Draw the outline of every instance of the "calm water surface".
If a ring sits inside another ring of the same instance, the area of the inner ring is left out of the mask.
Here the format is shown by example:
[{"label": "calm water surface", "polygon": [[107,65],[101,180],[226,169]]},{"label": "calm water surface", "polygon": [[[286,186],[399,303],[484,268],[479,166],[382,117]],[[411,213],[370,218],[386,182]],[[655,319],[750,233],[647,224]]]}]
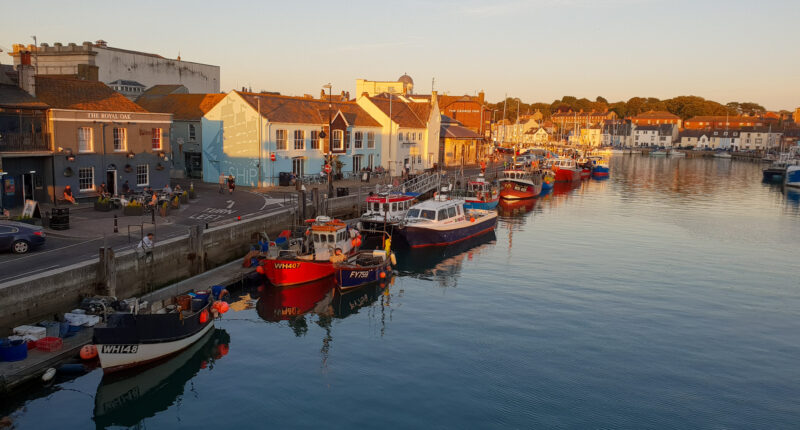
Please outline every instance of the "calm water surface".
[{"label": "calm water surface", "polygon": [[242,298],[218,325],[217,332],[174,360],[125,380],[103,380],[99,370],[31,394],[2,407],[20,429],[113,427],[168,428],[354,427],[519,428],[797,428],[800,418],[800,196],[760,182],[760,165],[729,160],[649,158],[638,156],[613,156],[611,179],[558,188],[548,196],[514,207],[502,207],[496,235],[444,251],[400,255],[401,275],[385,288],[378,286],[343,296],[321,283],[287,291],[243,287]]}]

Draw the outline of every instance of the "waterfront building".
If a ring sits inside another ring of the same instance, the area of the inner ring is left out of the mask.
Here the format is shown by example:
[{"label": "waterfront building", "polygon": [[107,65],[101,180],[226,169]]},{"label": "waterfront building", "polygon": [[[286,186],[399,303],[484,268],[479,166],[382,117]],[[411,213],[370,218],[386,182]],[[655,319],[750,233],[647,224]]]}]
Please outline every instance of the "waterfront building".
[{"label": "waterfront building", "polygon": [[654,146],[671,148],[678,140],[678,128],[676,124],[660,124],[662,125],[637,126],[633,132],[634,134],[633,146],[638,147],[647,147]]},{"label": "waterfront building", "polygon": [[602,129],[598,126],[593,127],[581,128],[578,130],[574,130],[570,132],[568,140],[570,145],[593,147],[599,147],[602,143]]},{"label": "waterfront building", "polygon": [[528,130],[524,133],[523,139],[523,143],[527,145],[542,145],[546,144],[549,140],[550,135],[544,128],[540,127],[536,128],[532,128]]},{"label": "waterfront building", "polygon": [[674,124],[681,128],[681,121],[680,117],[669,112],[665,111],[656,111],[650,110],[650,111],[639,114],[630,118],[631,122],[636,125],[651,125],[670,124]]},{"label": "waterfront building", "polygon": [[604,125],[602,133],[602,142],[603,146],[625,147],[631,147],[634,143],[634,131],[637,125],[628,120],[620,122],[618,119],[613,121],[609,121]]},{"label": "waterfront building", "polygon": [[137,83],[145,88],[160,84],[182,84],[192,93],[218,93],[220,89],[220,66],[184,61],[179,56],[175,59],[166,58],[156,54],[112,47],[102,40],[94,42],[84,42],[80,45],[70,43],[66,45],[57,42],[52,46],[42,42],[39,46],[15,44],[11,53],[15,65],[21,64],[22,53],[31,53],[37,75],[66,75],[88,80],[99,81],[110,85],[118,81],[129,81]]},{"label": "waterfront building", "polygon": [[765,125],[764,119],[752,116],[729,116],[721,115],[719,116],[696,116],[684,121],[684,127],[688,129],[728,129],[746,127],[759,127]]},{"label": "waterfront building", "polygon": [[739,149],[740,141],[740,131],[735,129],[718,129],[709,131],[709,149],[731,150],[735,151]]},{"label": "waterfront building", "polygon": [[617,114],[613,111],[593,111],[585,112],[581,110],[577,112],[570,110],[563,112],[557,112],[551,115],[551,119],[555,124],[563,129],[571,129],[577,127],[590,127],[604,124],[605,121],[617,119]]},{"label": "waterfront building", "polygon": [[170,144],[170,157],[171,163],[170,176],[174,178],[191,178],[202,179],[202,117],[221,100],[226,96],[222,93],[210,94],[198,94],[170,93],[163,95],[155,95],[151,93],[139,97],[136,102],[148,111],[153,112],[171,113],[173,121],[169,132]]},{"label": "waterfront building", "polygon": [[440,143],[439,147],[440,151],[438,159],[439,164],[445,166],[456,166],[473,165],[478,163],[480,158],[483,154],[480,153],[482,146],[481,144],[483,140],[482,136],[471,129],[464,126],[459,122],[445,115],[441,115]]},{"label": "waterfront building", "polygon": [[740,130],[739,139],[740,137],[740,149],[745,150],[766,150],[776,148],[780,146],[781,140],[783,133],[777,130],[773,131],[771,127],[745,127]]},{"label": "waterfront building", "polygon": [[689,147],[707,149],[709,146],[709,132],[705,130],[699,130],[685,129],[680,134],[679,146],[685,148]]},{"label": "waterfront building", "polygon": [[[329,152],[332,157],[332,170],[336,173],[357,172],[364,168],[373,168],[384,163],[381,159],[385,138],[382,125],[355,102],[332,101],[316,99],[312,97],[293,97],[264,93],[231,91],[202,116],[202,169],[204,181],[217,183],[220,173],[236,177],[237,184],[252,186],[277,185],[281,172],[291,172],[298,176],[321,174]],[[329,117],[333,127],[329,131]]]},{"label": "waterfront building", "polygon": [[373,97],[363,94],[357,99],[357,104],[376,120],[382,127],[381,165],[395,174],[407,166],[412,173],[433,167],[439,158],[439,154],[441,117],[438,105],[438,94],[433,92],[430,100],[415,101],[388,94],[383,94]]},{"label": "waterfront building", "polygon": [[22,206],[25,200],[50,201],[52,181],[52,171],[51,167],[52,158],[51,143],[46,115],[48,106],[22,89],[3,73],[0,76],[0,209],[7,209]]},{"label": "waterfront building", "polygon": [[135,81],[126,80],[118,79],[118,80],[108,83],[108,86],[131,100],[134,100],[141,95],[144,91],[146,87],[140,83]]},{"label": "waterfront building", "polygon": [[413,94],[414,83],[412,78],[408,74],[404,74],[395,81],[373,81],[362,79],[356,79],[356,94],[360,95],[365,93],[371,97],[386,93],[395,94],[409,95]]},{"label": "waterfront building", "polygon": [[53,171],[55,195],[60,196],[65,186],[69,184],[78,197],[96,197],[100,184],[105,183],[110,194],[118,194],[126,180],[132,189],[162,188],[169,182],[170,150],[169,137],[172,114],[166,113],[151,113],[101,82],[82,80],[70,77],[36,76],[36,97],[51,107],[48,111],[53,152]]},{"label": "waterfront building", "polygon": [[[491,129],[491,110],[486,106],[484,92],[480,91],[477,96],[471,96],[467,95],[459,96],[437,95],[437,101],[441,114],[459,122],[463,126],[483,136],[488,136]],[[425,102],[430,103],[431,95],[423,95],[414,94],[405,97],[412,102]]]}]

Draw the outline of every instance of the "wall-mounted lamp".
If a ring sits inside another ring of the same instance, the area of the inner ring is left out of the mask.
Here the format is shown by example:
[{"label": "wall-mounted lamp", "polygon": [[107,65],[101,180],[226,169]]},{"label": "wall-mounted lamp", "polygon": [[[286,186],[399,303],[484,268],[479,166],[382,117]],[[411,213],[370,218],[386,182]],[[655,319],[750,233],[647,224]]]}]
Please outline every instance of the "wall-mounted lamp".
[{"label": "wall-mounted lamp", "polygon": [[135,155],[133,152],[129,152],[127,155],[127,158],[132,159],[136,156]]}]

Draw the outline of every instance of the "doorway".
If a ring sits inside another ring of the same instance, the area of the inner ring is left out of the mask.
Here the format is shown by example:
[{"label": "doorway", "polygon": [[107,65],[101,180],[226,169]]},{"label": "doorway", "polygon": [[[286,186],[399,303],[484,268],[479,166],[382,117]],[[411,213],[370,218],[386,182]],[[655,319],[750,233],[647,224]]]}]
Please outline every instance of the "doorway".
[{"label": "doorway", "polygon": [[25,173],[21,175],[22,182],[22,186],[23,202],[26,200],[35,200],[34,193],[34,179],[35,173]]},{"label": "doorway", "polygon": [[107,189],[110,195],[117,195],[117,170],[107,170],[106,175],[106,181]]},{"label": "doorway", "polygon": [[300,178],[304,176],[304,159],[302,158],[294,158],[292,161],[293,169],[293,173],[294,173],[296,177]]},{"label": "doorway", "polygon": [[357,156],[353,156],[353,171],[354,173],[358,173],[361,169],[361,156],[359,155],[355,155]]}]

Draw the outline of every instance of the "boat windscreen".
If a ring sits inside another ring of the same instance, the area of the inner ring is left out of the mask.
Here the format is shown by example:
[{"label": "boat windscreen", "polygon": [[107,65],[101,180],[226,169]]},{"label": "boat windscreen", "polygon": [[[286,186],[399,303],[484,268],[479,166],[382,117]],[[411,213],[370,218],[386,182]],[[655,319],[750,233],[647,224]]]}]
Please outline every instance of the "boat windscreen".
[{"label": "boat windscreen", "polygon": [[419,216],[420,210],[418,209],[410,209],[407,213],[407,218],[416,218]]},{"label": "boat windscreen", "polygon": [[425,219],[434,220],[436,219],[436,215],[435,211],[431,210],[422,210],[420,216],[420,217]]}]

